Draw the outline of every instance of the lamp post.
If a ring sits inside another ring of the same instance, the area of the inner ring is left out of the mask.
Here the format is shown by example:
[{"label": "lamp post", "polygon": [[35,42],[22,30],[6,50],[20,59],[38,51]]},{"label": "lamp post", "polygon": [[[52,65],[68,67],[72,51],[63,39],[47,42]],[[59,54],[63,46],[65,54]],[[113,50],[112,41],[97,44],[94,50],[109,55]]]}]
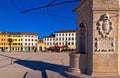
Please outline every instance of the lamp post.
[{"label": "lamp post", "polygon": [[5,41],[3,44],[3,53],[5,50]]},{"label": "lamp post", "polygon": [[65,41],[65,49],[67,52],[68,45],[67,41]]}]

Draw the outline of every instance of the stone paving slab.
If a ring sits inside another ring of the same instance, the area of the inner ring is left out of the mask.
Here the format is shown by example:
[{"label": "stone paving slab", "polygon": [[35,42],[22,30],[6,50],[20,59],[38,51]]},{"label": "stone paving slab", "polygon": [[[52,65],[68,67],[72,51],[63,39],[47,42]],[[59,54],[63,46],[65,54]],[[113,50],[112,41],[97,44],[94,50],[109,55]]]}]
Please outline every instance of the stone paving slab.
[{"label": "stone paving slab", "polygon": [[[56,71],[54,72],[60,73],[65,71],[64,68],[65,70],[66,66],[69,66],[69,53],[46,53],[48,52],[44,53],[38,52],[34,53],[20,52],[0,52],[0,78],[22,78],[26,77],[24,76],[27,71],[32,71],[39,70],[41,72],[42,76],[42,78],[46,78],[48,77],[44,77],[44,72],[45,74],[44,70],[48,69],[51,70]],[[61,69],[59,70],[58,70],[59,68]],[[54,69],[55,69],[57,70],[52,70]],[[35,78],[34,76],[33,78]],[[62,67],[62,70],[61,68]]]},{"label": "stone paving slab", "polygon": [[100,77],[96,76],[91,76],[83,74],[75,74],[65,71],[65,74],[70,78],[120,78],[120,76],[98,76]]},{"label": "stone paving slab", "polygon": [[26,73],[24,78],[42,78],[42,75],[40,71],[30,71],[26,72]]},{"label": "stone paving slab", "polygon": [[47,78],[68,78],[66,77],[65,77],[56,72],[48,70],[46,70]]}]

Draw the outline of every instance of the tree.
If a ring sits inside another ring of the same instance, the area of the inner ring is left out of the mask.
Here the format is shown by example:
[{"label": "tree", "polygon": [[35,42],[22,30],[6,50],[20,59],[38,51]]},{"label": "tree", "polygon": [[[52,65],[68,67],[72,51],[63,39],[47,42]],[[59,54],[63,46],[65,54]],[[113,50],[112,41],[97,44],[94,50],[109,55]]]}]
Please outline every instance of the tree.
[{"label": "tree", "polygon": [[10,48],[10,53],[11,51],[11,46],[13,41],[12,38],[9,38],[8,41]]}]

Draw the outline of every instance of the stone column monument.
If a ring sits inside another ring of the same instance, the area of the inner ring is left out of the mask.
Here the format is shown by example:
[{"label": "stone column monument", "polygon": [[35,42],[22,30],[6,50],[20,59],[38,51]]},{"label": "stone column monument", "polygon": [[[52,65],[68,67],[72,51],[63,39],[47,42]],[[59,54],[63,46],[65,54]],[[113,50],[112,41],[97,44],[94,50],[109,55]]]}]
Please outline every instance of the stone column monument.
[{"label": "stone column monument", "polygon": [[76,12],[77,34],[77,52],[79,52],[81,54],[86,54],[87,56],[86,70],[86,74],[94,76],[119,76],[120,74],[120,0],[81,0],[80,4],[74,9],[75,14]]}]

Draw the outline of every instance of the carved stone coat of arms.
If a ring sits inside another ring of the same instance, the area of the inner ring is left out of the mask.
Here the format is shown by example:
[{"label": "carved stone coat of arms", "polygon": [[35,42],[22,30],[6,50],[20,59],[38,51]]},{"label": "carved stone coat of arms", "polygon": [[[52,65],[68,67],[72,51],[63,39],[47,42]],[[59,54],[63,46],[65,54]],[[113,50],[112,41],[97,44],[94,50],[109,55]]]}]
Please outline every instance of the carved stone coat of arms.
[{"label": "carved stone coat of arms", "polygon": [[101,16],[101,17],[97,23],[97,29],[102,38],[108,38],[109,36],[109,34],[113,28],[112,26],[112,22],[110,22],[110,18],[108,14],[106,12],[105,14]]}]

